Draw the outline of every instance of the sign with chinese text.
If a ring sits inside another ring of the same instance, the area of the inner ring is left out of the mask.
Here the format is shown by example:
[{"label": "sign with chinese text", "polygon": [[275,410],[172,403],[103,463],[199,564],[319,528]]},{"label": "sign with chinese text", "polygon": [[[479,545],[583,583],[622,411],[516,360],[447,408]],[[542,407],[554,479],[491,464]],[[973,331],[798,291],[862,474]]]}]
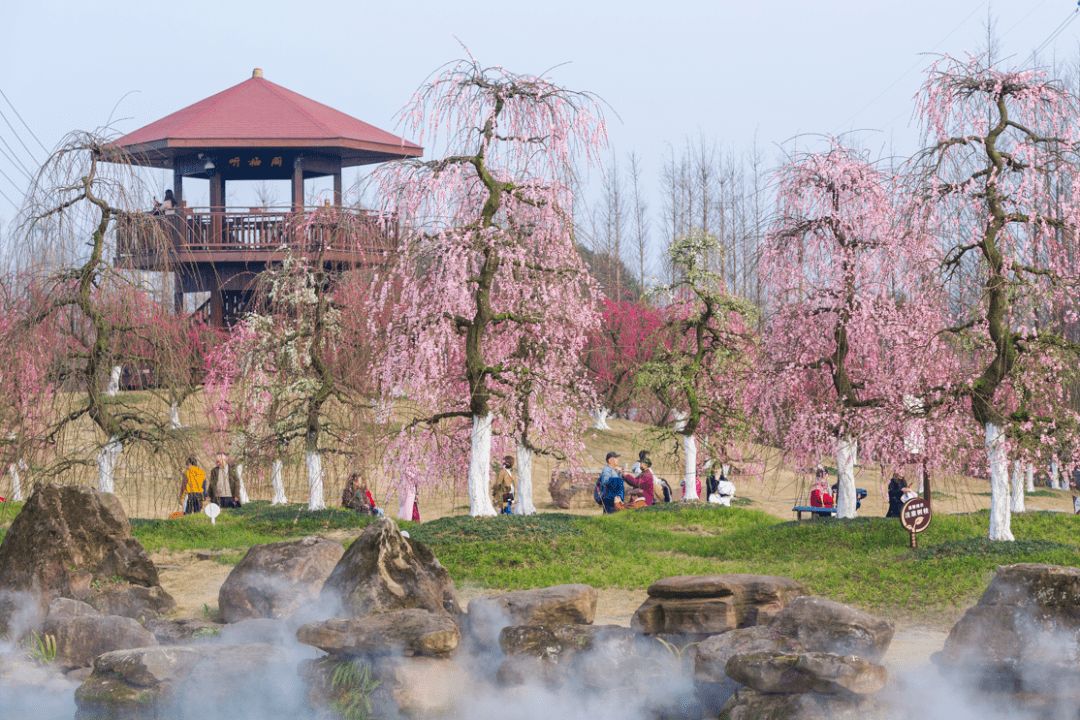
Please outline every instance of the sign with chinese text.
[{"label": "sign with chinese text", "polygon": [[930,523],[932,514],[929,502],[924,498],[917,497],[910,500],[903,505],[900,518],[903,528],[912,533],[917,533],[926,530]]}]

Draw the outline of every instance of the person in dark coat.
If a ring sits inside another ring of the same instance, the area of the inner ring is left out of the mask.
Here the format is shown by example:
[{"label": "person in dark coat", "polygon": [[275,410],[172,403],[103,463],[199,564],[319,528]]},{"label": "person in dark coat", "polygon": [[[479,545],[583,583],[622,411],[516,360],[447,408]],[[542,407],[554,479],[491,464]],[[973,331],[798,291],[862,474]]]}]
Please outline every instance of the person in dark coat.
[{"label": "person in dark coat", "polygon": [[886,517],[900,517],[903,504],[902,496],[903,496],[907,483],[902,477],[894,475],[889,482],[887,492],[888,492],[889,508]]},{"label": "person in dark coat", "polygon": [[241,506],[239,491],[240,480],[236,465],[228,463],[228,458],[223,452],[217,455],[217,464],[210,472],[208,493],[210,500],[223,508],[237,508]]}]

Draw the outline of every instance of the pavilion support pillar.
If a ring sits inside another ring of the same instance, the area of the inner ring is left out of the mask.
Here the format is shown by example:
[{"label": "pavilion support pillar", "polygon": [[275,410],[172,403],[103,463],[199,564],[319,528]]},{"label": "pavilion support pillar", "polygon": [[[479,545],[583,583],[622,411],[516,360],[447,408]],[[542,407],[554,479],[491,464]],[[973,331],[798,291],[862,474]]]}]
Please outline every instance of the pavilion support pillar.
[{"label": "pavilion support pillar", "polygon": [[210,241],[213,245],[221,246],[223,242],[223,217],[225,208],[224,197],[224,181],[220,174],[216,172],[209,177],[210,190],[211,218],[211,236]]},{"label": "pavilion support pillar", "polygon": [[173,278],[174,312],[178,315],[183,314],[184,310],[184,294],[183,279],[179,271],[172,272]]},{"label": "pavilion support pillar", "polygon": [[292,180],[292,210],[295,212],[302,212],[304,205],[304,193],[303,176],[302,157],[297,156],[294,161]]},{"label": "pavilion support pillar", "polygon": [[173,190],[175,205],[178,207],[182,205],[183,193],[183,182],[182,184],[183,175],[174,171],[173,186]]},{"label": "pavilion support pillar", "polygon": [[338,207],[342,207],[342,174],[339,168],[339,170],[333,174],[333,191],[334,195],[333,200],[333,204]]},{"label": "pavilion support pillar", "polygon": [[215,283],[210,295],[210,304],[211,326],[217,328],[222,328],[224,325],[223,291],[220,284]]}]

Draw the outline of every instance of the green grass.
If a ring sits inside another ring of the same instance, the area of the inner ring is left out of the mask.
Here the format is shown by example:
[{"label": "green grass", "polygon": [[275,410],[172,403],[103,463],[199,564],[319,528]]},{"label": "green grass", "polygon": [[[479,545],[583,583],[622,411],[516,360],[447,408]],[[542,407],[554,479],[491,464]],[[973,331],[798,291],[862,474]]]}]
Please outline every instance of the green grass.
[{"label": "green grass", "polygon": [[[1046,489],[1040,489],[1024,493],[1026,497],[1040,497],[1062,499],[1069,497],[1068,491],[1057,491]],[[972,494],[974,495],[988,497],[992,497],[992,492],[980,492]]]}]

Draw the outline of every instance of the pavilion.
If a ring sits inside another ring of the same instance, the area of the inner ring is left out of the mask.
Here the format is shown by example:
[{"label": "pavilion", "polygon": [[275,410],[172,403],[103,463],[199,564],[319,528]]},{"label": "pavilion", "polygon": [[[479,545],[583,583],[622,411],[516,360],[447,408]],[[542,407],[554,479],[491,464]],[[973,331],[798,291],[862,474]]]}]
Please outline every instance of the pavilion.
[{"label": "pavilion", "polygon": [[[290,252],[318,253],[327,267],[341,269],[378,262],[397,242],[396,221],[365,210],[342,207],[342,168],[422,156],[422,147],[266,80],[257,68],[250,79],[130,133],[111,144],[105,160],[173,170],[173,193],[178,207],[168,215],[148,216],[138,229],[120,235],[115,263],[122,268],[175,273],[175,303],[179,313],[186,293],[210,292],[205,308],[214,327],[226,326],[248,304],[258,274]],[[226,183],[239,180],[290,180],[291,198],[289,208],[226,207]],[[333,176],[333,198],[317,210],[304,205],[304,179]],[[209,208],[191,208],[184,201],[183,178],[209,179]]]}]

